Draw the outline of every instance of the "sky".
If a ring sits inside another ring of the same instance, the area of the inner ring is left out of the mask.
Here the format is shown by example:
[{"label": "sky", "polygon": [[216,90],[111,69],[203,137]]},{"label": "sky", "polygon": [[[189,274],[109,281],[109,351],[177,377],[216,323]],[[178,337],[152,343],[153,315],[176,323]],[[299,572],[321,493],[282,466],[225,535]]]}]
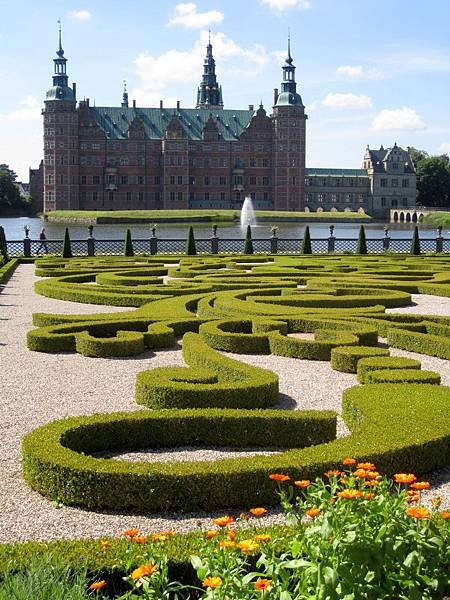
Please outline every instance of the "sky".
[{"label": "sky", "polygon": [[289,29],[298,87],[307,111],[307,167],[360,167],[366,146],[414,146],[433,154],[450,153],[450,0],[379,0],[372,2],[357,0],[221,0],[186,2],[151,0],[0,0],[0,163],[10,164],[22,181],[28,181],[28,167],[37,167],[43,154],[41,110],[46,91],[51,85],[58,32],[58,18],[62,21],[63,45],[68,62],[69,81],[76,81],[78,99],[88,98],[98,106],[120,105],[125,79],[131,100],[136,99],[139,106],[158,106],[161,98],[166,106],[194,106],[210,27],[218,81],[222,84],[225,108],[244,108],[262,101],[269,114],[273,104],[273,88],[281,86],[281,66],[286,55],[287,36]]}]

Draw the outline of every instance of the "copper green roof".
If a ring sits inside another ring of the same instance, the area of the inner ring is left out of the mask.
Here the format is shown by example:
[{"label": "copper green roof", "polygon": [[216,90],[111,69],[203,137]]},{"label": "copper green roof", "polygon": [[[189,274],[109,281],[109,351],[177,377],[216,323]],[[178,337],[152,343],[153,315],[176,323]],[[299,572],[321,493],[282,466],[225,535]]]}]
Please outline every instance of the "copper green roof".
[{"label": "copper green roof", "polygon": [[145,136],[150,139],[160,139],[164,137],[167,126],[175,112],[178,116],[183,130],[187,138],[193,140],[201,140],[203,128],[211,113],[217,124],[220,139],[228,141],[233,140],[238,140],[240,136],[249,123],[254,113],[253,110],[216,110],[201,109],[145,108],[121,107],[90,107],[91,114],[109,139],[127,139],[128,128],[135,117],[139,117],[144,124]]},{"label": "copper green roof", "polygon": [[364,169],[350,169],[328,168],[305,168],[305,176],[320,176],[324,177],[328,176],[337,177],[368,177],[367,171]]}]

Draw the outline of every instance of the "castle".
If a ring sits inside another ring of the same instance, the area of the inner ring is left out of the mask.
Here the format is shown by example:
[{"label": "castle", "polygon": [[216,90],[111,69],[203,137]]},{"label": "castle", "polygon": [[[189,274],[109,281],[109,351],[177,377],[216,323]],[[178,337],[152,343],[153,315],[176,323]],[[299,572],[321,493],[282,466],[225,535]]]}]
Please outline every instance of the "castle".
[{"label": "castle", "polygon": [[298,92],[289,39],[287,54],[282,70],[281,90],[275,89],[272,113],[268,115],[262,104],[256,109],[251,105],[246,109],[226,109],[216,75],[212,44],[208,43],[195,108],[165,107],[161,100],[158,108],[140,108],[133,99],[130,105],[125,85],[121,105],[114,107],[91,106],[88,98],[77,103],[75,82],[69,87],[66,58],[62,46],[60,30],[58,54],[54,60],[53,86],[47,92],[43,113],[44,125],[44,160],[41,168],[30,172],[30,183],[37,196],[42,189],[43,211],[66,210],[182,209],[194,208],[240,209],[245,197],[250,196],[256,209],[294,211],[362,210],[376,217],[385,218],[392,207],[414,207],[416,199],[416,179],[414,166],[408,152],[395,145],[388,149],[372,150],[367,148],[361,169],[305,168],[306,125],[307,117],[302,99]]}]

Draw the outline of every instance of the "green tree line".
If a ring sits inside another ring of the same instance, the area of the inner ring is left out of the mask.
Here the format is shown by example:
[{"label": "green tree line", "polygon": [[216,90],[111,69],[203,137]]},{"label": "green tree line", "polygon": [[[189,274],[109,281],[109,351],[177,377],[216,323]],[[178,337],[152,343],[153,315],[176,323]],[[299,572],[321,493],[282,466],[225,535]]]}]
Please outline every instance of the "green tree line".
[{"label": "green tree line", "polygon": [[441,206],[450,208],[450,157],[446,154],[433,156],[422,150],[417,149],[413,147],[408,148],[416,169],[418,197],[417,198],[417,204],[421,206],[434,207]]}]

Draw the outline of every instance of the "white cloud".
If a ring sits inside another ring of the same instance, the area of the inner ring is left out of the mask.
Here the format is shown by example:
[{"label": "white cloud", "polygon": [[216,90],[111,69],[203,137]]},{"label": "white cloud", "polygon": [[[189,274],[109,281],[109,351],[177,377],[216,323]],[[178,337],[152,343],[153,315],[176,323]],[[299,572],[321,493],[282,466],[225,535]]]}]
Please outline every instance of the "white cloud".
[{"label": "white cloud", "polygon": [[92,14],[87,10],[73,10],[75,11],[70,11],[68,14],[69,18],[75,21],[81,22],[85,22],[91,19],[92,18]]},{"label": "white cloud", "polygon": [[450,143],[443,143],[439,146],[439,150],[444,153],[450,155]]},{"label": "white cloud", "polygon": [[[181,84],[199,84],[203,70],[202,66],[208,40],[208,31],[202,31],[193,47],[187,51],[170,50],[160,55],[153,55],[147,52],[141,53],[135,60],[135,71],[139,81],[138,85],[131,91],[131,97],[136,99],[140,105],[154,105],[162,98],[172,106],[175,104],[175,98],[166,96],[166,87],[170,85],[171,90],[175,91]],[[218,75],[219,82],[223,84],[223,77],[231,72],[234,78],[237,76],[249,78],[257,75],[270,60],[270,55],[261,43],[248,48],[242,47],[222,32],[210,36],[215,59],[220,67]]]},{"label": "white cloud", "polygon": [[282,12],[296,8],[303,9],[307,9],[311,7],[311,0],[261,0],[263,4],[264,4],[277,11]]},{"label": "white cloud", "polygon": [[357,95],[349,93],[329,93],[322,102],[323,106],[328,108],[345,109],[364,109],[372,107],[372,101],[370,97],[366,95]]},{"label": "white cloud", "polygon": [[7,113],[0,113],[0,121],[27,121],[39,119],[41,115],[41,109],[40,104],[36,97],[29,95],[21,102],[21,108],[15,110]]},{"label": "white cloud", "polygon": [[376,131],[397,130],[407,130],[412,131],[425,129],[427,126],[416,110],[405,106],[399,109],[395,109],[391,110],[387,109],[382,110],[374,119],[372,125],[372,129]]},{"label": "white cloud", "polygon": [[214,24],[218,24],[222,22],[224,18],[224,14],[221,12],[216,10],[212,10],[205,12],[197,12],[197,5],[194,3],[181,3],[175,6],[174,14],[167,25],[181,25],[188,28],[203,28]]},{"label": "white cloud", "polygon": [[349,65],[339,66],[336,70],[337,74],[347,77],[351,79],[382,79],[384,75],[382,71],[374,67],[365,69],[363,66],[359,65],[355,66]]}]

